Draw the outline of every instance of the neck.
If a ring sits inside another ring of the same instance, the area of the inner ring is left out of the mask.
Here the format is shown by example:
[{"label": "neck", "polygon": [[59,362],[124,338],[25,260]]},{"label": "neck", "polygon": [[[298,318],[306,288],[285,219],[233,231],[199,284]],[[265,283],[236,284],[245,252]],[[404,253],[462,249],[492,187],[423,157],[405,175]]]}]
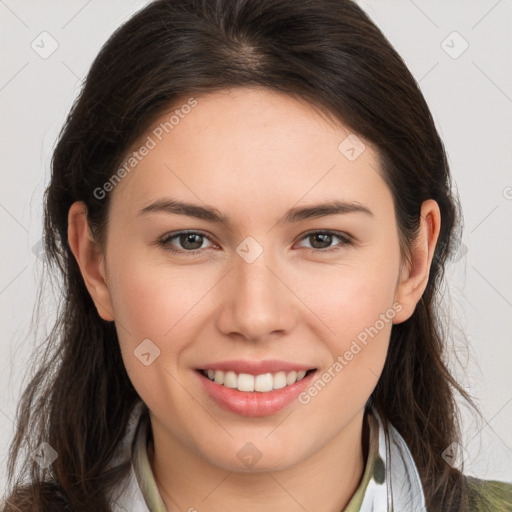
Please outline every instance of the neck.
[{"label": "neck", "polygon": [[238,509],[250,512],[265,510],[279,510],[285,512],[303,512],[307,510],[321,510],[327,512],[340,512],[346,507],[361,481],[364,471],[368,440],[367,428],[363,429],[364,411],[360,413],[336,436],[315,453],[299,461],[293,466],[282,470],[239,473],[217,467],[182,445],[176,439],[169,439],[168,432],[156,426],[152,417],[152,428],[154,439],[148,446],[148,456],[160,494],[169,512],[207,510],[211,512],[221,512]]}]

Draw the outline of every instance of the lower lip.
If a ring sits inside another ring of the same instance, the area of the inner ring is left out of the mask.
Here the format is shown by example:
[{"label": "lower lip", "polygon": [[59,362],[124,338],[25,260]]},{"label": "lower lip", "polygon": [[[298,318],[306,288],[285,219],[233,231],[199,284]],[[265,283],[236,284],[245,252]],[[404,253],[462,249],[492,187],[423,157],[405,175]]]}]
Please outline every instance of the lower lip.
[{"label": "lower lip", "polygon": [[200,371],[196,371],[206,391],[210,396],[219,406],[228,411],[240,415],[253,417],[268,416],[277,413],[295,400],[302,391],[310,385],[316,371],[311,372],[301,380],[293,384],[280,389],[267,392],[244,392],[215,383],[205,376]]}]

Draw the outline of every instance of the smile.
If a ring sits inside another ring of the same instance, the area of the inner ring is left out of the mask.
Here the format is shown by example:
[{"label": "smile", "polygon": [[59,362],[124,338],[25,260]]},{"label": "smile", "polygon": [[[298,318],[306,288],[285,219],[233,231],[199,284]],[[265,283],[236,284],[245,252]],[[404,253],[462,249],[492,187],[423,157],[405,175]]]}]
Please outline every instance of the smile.
[{"label": "smile", "polygon": [[[270,416],[279,412],[296,401],[299,394],[311,384],[317,372],[315,368],[306,370],[303,365],[287,364],[281,361],[253,363],[244,362],[236,363],[231,362],[227,364],[217,363],[215,368],[199,368],[194,372],[199,378],[199,383],[211,400],[221,408],[237,415],[252,417]],[[238,371],[233,371],[235,366]]]},{"label": "smile", "polygon": [[211,381],[217,384],[244,392],[255,392],[264,393],[284,388],[302,380],[308,373],[315,370],[288,371],[290,372],[280,371],[273,373],[265,373],[257,375],[253,375],[246,373],[237,373],[233,371],[210,370],[201,370],[201,373]]}]

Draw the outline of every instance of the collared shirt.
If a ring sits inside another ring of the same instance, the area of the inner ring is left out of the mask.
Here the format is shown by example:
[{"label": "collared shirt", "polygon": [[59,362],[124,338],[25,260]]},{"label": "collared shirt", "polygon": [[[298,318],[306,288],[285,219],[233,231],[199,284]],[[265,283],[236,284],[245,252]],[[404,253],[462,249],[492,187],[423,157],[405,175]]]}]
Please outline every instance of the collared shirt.
[{"label": "collared shirt", "polygon": [[[405,442],[398,432],[390,425],[389,435],[386,435],[380,418],[376,411],[370,409],[366,415],[369,429],[369,443],[367,459],[362,479],[356,491],[343,512],[392,512],[426,512],[425,500],[419,475],[411,454]],[[168,512],[159,493],[148,457],[148,444],[150,427],[148,414],[143,414],[145,405],[140,404],[139,409],[135,411],[128,428],[133,433],[126,438],[131,440],[131,470],[124,484],[113,497],[114,512]]]},{"label": "collared shirt", "polygon": [[[370,409],[365,416],[369,434],[369,443],[368,454],[362,479],[356,491],[348,504],[342,512],[426,512],[424,493],[418,473],[411,454],[405,442],[396,429],[389,425],[387,434],[376,411]],[[141,401],[134,409],[127,426],[126,434],[116,449],[116,454],[109,466],[123,465],[128,464],[129,470],[128,475],[109,492],[112,512],[167,512],[158,490],[148,457],[148,443],[150,439],[150,424],[147,406]],[[512,483],[484,480],[467,476],[466,480],[469,502],[466,512],[512,512]],[[0,512],[4,510],[6,503],[0,501]]]},{"label": "collared shirt", "polygon": [[[389,424],[387,434],[377,412],[369,408],[365,417],[368,425],[369,439],[368,454],[362,479],[350,501],[342,512],[427,512],[422,484],[412,456],[403,438],[393,426]],[[148,457],[148,445],[150,438],[150,422],[146,404],[140,402],[135,408],[129,421],[126,435],[118,447],[118,455],[113,459],[112,464],[127,462],[131,465],[128,476],[111,491],[110,496],[113,512],[168,512],[159,493]],[[472,477],[466,477],[469,502],[467,512],[512,512],[512,483],[484,480]]]}]

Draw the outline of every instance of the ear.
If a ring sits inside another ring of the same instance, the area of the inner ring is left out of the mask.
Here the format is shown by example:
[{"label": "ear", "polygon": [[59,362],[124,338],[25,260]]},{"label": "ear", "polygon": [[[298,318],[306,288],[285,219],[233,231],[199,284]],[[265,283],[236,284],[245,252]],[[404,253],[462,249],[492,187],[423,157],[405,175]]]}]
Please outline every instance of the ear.
[{"label": "ear", "polygon": [[114,316],[107,281],[105,263],[103,255],[95,242],[90,230],[87,218],[87,206],[82,202],[76,201],[70,208],[68,216],[68,241],[72,252],[78,264],[86,286],[96,306],[99,316],[106,321],[114,321]]},{"label": "ear", "polygon": [[411,261],[402,267],[396,291],[396,301],[403,307],[395,316],[393,323],[397,324],[405,321],[412,315],[427,286],[431,266],[436,246],[439,237],[441,222],[441,217],[439,207],[436,201],[430,199],[423,202],[421,208],[419,232],[411,247]]}]

